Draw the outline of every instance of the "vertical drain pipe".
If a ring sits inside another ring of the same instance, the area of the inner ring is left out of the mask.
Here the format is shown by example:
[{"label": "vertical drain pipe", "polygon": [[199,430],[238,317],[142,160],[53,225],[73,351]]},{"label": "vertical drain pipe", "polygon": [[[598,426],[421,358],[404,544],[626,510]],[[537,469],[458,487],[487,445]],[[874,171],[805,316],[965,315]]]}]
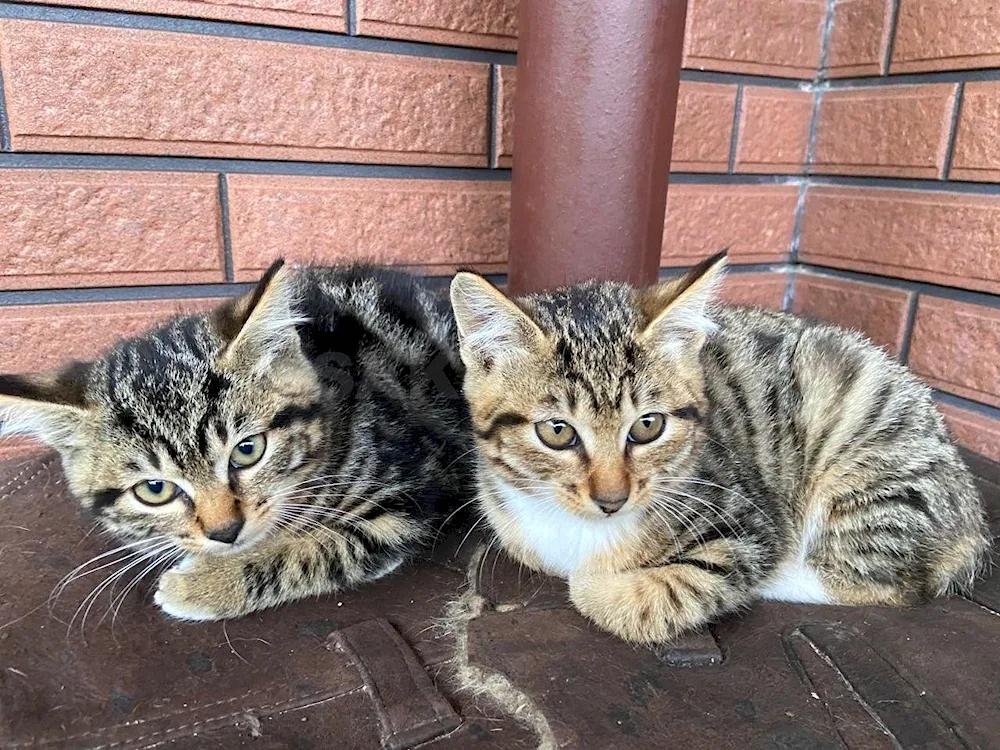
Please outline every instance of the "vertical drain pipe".
[{"label": "vertical drain pipe", "polygon": [[519,40],[514,125],[515,151],[512,188],[509,288],[515,295],[595,278],[620,280],[640,284],[653,283],[658,273],[686,14],[686,0],[520,0]]}]

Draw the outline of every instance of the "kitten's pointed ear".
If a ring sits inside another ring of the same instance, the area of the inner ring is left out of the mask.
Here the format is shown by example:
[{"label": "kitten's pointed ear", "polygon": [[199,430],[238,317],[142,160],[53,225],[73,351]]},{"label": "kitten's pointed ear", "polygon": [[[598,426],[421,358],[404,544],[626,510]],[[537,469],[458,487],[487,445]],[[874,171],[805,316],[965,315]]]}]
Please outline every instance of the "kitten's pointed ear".
[{"label": "kitten's pointed ear", "polygon": [[34,437],[59,450],[68,449],[77,444],[80,430],[88,413],[84,398],[84,393],[90,364],[78,363],[58,373],[22,376],[16,375],[0,375],[0,437],[11,435],[25,435]]},{"label": "kitten's pointed ear", "polygon": [[699,349],[707,337],[717,327],[711,315],[712,308],[716,304],[719,290],[725,274],[727,249],[696,265],[681,278],[636,293],[638,302],[649,321],[641,335],[641,339],[652,344],[680,350],[692,348]]},{"label": "kitten's pointed ear", "polygon": [[450,295],[459,334],[461,356],[467,367],[479,366],[489,368],[491,363],[531,352],[544,338],[544,334],[535,322],[499,290],[479,275],[467,272],[460,272],[451,280]]},{"label": "kitten's pointed ear", "polygon": [[266,369],[281,354],[295,354],[301,351],[296,326],[308,321],[298,310],[298,296],[295,274],[279,258],[266,272],[253,291],[224,305],[214,313],[216,325],[223,338],[229,342],[220,356],[220,362],[225,365],[244,364],[258,370]]}]

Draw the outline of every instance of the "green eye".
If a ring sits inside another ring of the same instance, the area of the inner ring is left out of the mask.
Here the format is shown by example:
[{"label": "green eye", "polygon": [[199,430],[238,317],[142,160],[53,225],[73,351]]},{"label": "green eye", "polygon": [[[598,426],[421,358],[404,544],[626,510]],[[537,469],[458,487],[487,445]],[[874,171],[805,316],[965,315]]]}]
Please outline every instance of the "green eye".
[{"label": "green eye", "polygon": [[242,440],[233,450],[230,457],[230,463],[233,468],[241,469],[249,467],[259,462],[265,452],[266,446],[266,440],[263,434],[258,434]]},{"label": "green eye", "polygon": [[555,450],[563,450],[573,447],[577,442],[577,433],[574,427],[562,420],[555,419],[536,423],[535,428],[536,433],[540,440],[548,447]]},{"label": "green eye", "polygon": [[133,492],[138,500],[145,504],[154,506],[163,505],[173,500],[178,495],[178,488],[174,483],[160,479],[142,481],[133,486]]},{"label": "green eye", "polygon": [[660,437],[664,430],[666,421],[663,413],[649,413],[642,416],[634,422],[630,429],[628,436],[629,443],[642,444],[650,443]]}]

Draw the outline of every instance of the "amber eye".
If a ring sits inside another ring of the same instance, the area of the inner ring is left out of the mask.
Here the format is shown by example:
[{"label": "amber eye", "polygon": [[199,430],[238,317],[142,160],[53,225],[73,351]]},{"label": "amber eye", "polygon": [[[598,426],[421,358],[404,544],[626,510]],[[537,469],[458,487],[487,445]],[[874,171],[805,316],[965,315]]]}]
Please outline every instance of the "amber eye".
[{"label": "amber eye", "polygon": [[661,413],[649,413],[642,416],[634,422],[628,434],[628,441],[637,444],[644,444],[649,443],[657,439],[663,432],[665,424],[665,416]]},{"label": "amber eye", "polygon": [[266,440],[263,434],[258,434],[247,438],[240,442],[233,450],[230,457],[231,466],[238,469],[247,468],[259,462],[265,451],[266,447]]},{"label": "amber eye", "polygon": [[567,449],[577,444],[577,434],[575,428],[561,420],[555,419],[535,423],[536,433],[541,441],[548,447],[555,450]]},{"label": "amber eye", "polygon": [[139,501],[145,504],[154,506],[163,505],[173,500],[178,495],[178,488],[174,483],[160,479],[142,481],[133,486],[133,492]]}]

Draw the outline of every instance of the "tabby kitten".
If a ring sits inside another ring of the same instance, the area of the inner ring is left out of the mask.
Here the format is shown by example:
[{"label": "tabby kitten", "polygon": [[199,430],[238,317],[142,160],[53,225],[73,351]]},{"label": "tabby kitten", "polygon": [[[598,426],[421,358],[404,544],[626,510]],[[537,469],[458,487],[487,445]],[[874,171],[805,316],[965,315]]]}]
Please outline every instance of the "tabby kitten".
[{"label": "tabby kitten", "polygon": [[898,363],[860,335],[779,313],[715,306],[714,301],[724,267],[724,252],[677,280],[639,291],[620,283],[591,283],[511,301],[477,275],[462,273],[453,280],[451,292],[467,374],[464,380],[479,451],[480,504],[506,550],[526,565],[568,579],[572,603],[598,625],[632,642],[660,642],[715,620],[758,599],[845,604],[907,605],[971,584],[988,546],[984,512],[971,478],[932,403],[930,391]]},{"label": "tabby kitten", "polygon": [[53,377],[0,377],[1,432],[32,434],[58,449],[71,491],[107,528],[136,541],[133,548],[152,558],[179,557],[181,561],[160,578],[154,601],[170,616],[192,620],[228,618],[297,599],[360,584],[391,572],[429,538],[472,483],[467,411],[460,393],[461,371],[453,320],[428,289],[404,274],[367,268],[289,270],[277,262],[252,292],[209,313],[178,318],[156,331],[118,344],[94,363],[75,365]]}]

